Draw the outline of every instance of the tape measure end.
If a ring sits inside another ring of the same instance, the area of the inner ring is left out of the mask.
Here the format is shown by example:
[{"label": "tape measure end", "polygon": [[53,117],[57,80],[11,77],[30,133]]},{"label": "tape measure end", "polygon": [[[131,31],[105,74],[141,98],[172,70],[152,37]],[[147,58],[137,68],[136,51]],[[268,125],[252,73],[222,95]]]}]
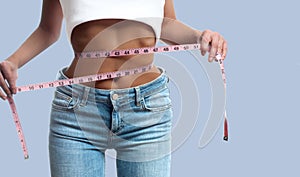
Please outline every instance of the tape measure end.
[{"label": "tape measure end", "polygon": [[228,136],[224,136],[223,139],[224,141],[228,141]]},{"label": "tape measure end", "polygon": [[29,156],[27,155],[25,156],[24,157],[25,160],[29,159]]}]

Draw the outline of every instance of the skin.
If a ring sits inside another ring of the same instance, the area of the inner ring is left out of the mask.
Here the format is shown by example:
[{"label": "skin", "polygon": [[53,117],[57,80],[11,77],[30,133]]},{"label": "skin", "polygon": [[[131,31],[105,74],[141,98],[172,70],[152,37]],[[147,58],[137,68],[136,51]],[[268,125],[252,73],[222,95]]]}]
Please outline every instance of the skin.
[{"label": "skin", "polygon": [[[134,21],[119,19],[103,19],[99,20],[95,20],[83,23],[75,27],[72,32],[71,39],[71,44],[75,52],[95,50],[107,50],[146,47],[155,45],[156,41],[154,32],[152,28],[146,24]],[[0,96],[4,101],[9,96],[16,93],[16,81],[18,77],[17,70],[51,45],[58,40],[61,30],[63,15],[59,0],[43,0],[42,16],[39,24],[36,29],[18,49],[9,57],[0,63]],[[169,45],[176,44],[201,43],[201,55],[208,53],[208,61],[212,62],[217,53],[222,54],[222,59],[225,59],[227,52],[227,42],[219,33],[208,30],[201,31],[190,28],[177,20],[174,9],[173,0],[165,0],[164,17],[160,39]],[[104,58],[93,60],[84,60],[73,59],[65,73],[69,78],[105,72],[131,68],[148,64],[153,62],[153,54],[143,55],[131,56]],[[136,86],[149,82],[159,76],[159,70],[154,66],[151,70],[144,73],[109,80],[87,83],[85,85],[102,89],[125,88]]]}]

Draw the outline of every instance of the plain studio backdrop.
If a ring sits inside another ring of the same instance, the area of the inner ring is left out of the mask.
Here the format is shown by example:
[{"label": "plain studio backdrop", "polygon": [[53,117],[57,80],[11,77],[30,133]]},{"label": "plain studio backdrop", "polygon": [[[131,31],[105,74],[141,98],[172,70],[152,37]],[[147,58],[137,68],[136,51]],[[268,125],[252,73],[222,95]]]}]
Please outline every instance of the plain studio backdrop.
[{"label": "plain studio backdrop", "polygon": [[[299,18],[299,4],[296,0],[277,1],[261,1],[257,0],[247,1],[220,0],[208,1],[195,0],[187,1],[174,0],[178,19],[191,27],[199,29],[211,29],[219,32],[224,35],[228,42],[229,52],[225,64],[228,79],[227,94],[227,110],[230,126],[230,138],[228,143],[222,141],[222,126],[212,141],[203,149],[198,149],[198,142],[210,109],[210,100],[211,96],[209,81],[203,69],[188,52],[183,52],[165,55],[166,61],[171,61],[173,67],[178,65],[190,74],[198,90],[196,98],[199,102],[199,114],[191,132],[173,152],[172,177],[193,176],[215,177],[222,176],[240,177],[265,176],[299,176],[300,148],[299,89],[300,59],[299,54],[300,28],[298,24]],[[0,176],[18,177],[23,176],[50,176],[48,154],[48,132],[50,107],[54,89],[46,89],[38,91],[16,94],[15,99],[29,150],[30,160],[24,160],[11,114],[7,102],[0,101]],[[31,34],[38,24],[41,11],[41,1],[21,1],[11,0],[2,2],[0,13],[1,24],[0,43],[0,57],[2,61],[19,47],[22,42]],[[19,71],[18,85],[55,80],[57,70],[70,63],[72,53],[64,28],[60,40],[21,69]],[[192,96],[177,85],[182,85],[181,81],[173,77],[170,85],[172,93],[174,108],[174,126],[180,120],[190,121],[191,117],[187,116],[181,116],[183,104],[194,104],[187,102],[181,102],[185,97]],[[107,177],[115,177],[115,166],[111,157],[107,157]],[[169,75],[176,75],[176,69],[169,68]],[[168,66],[163,60],[158,57],[157,63]],[[207,58],[197,58],[203,60]]]}]

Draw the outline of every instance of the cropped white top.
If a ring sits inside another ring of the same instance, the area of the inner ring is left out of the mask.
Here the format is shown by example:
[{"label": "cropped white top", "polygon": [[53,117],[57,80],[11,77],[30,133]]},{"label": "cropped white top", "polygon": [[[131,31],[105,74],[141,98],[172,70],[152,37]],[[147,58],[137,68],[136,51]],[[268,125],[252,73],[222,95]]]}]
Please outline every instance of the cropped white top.
[{"label": "cropped white top", "polygon": [[70,40],[72,31],[76,26],[82,23],[89,21],[103,19],[125,19],[137,21],[150,25],[153,29],[157,38],[161,37],[160,36],[161,30],[161,26],[164,13],[164,8],[165,0],[60,0],[66,24],[66,28],[68,37]]}]

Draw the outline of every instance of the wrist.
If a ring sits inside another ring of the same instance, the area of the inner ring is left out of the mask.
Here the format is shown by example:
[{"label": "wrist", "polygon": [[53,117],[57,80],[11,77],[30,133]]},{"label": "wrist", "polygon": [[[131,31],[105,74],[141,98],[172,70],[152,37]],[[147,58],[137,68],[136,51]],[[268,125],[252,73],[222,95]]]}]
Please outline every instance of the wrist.
[{"label": "wrist", "polygon": [[202,35],[204,33],[198,30],[194,30],[194,38],[196,39],[196,43],[199,44],[201,43]]},{"label": "wrist", "polygon": [[10,62],[13,66],[14,65],[15,68],[16,66],[17,70],[20,66],[19,67],[19,62],[18,58],[13,55],[11,56],[4,61],[6,61]]}]

